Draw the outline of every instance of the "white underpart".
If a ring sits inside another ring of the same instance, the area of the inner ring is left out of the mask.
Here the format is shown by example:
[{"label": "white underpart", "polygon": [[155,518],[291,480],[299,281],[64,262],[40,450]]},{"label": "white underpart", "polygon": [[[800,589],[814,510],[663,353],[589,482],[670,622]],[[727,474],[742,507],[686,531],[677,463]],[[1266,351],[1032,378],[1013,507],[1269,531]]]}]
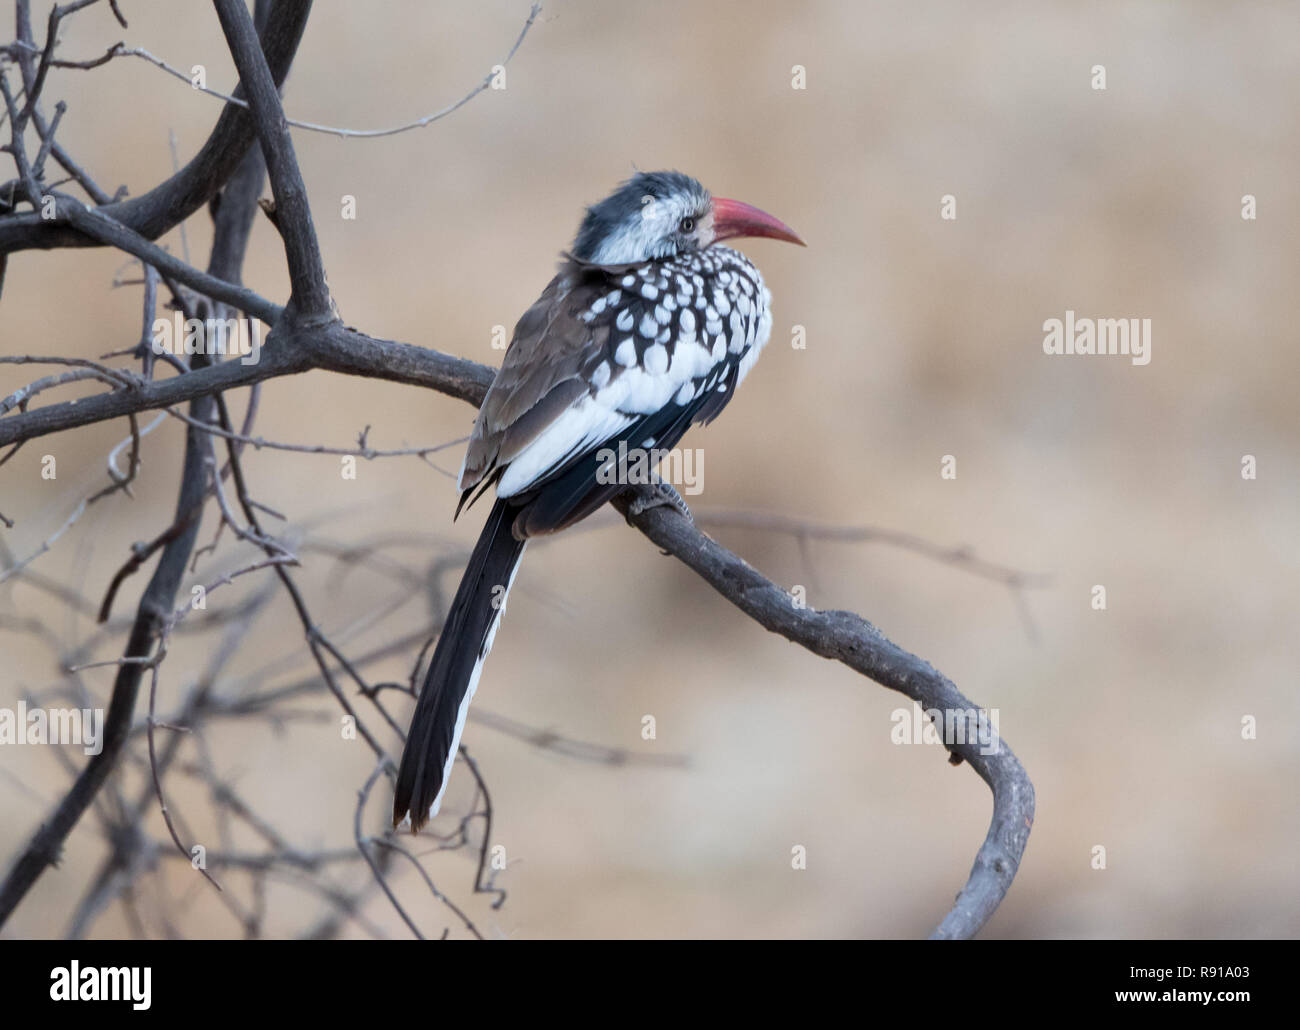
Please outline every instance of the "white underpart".
[{"label": "white underpart", "polygon": [[647,371],[653,375],[663,375],[668,371],[669,361],[667,349],[661,343],[655,343],[646,350],[643,356],[643,362]]},{"label": "white underpart", "polygon": [[604,394],[618,389],[618,385],[629,374],[625,372],[619,379],[593,397],[589,395],[582,396],[559,416],[511,460],[498,484],[497,493],[499,497],[509,497],[523,491],[567,458],[594,447],[631,424],[633,418],[600,401]]},{"label": "white underpart", "polygon": [[496,609],[479,656],[475,663],[459,708],[449,752],[445,761],[440,789],[430,806],[428,815],[431,820],[438,812],[449,782],[467,717],[484,665],[493,645],[496,634],[506,607],[509,594],[521,563],[525,543],[519,553],[499,605]]},{"label": "white underpart", "polygon": [[762,301],[760,309],[761,315],[758,319],[751,322],[753,341],[748,351],[739,361],[737,385],[745,378],[757,360],[760,353],[770,337],[772,322],[770,310],[770,291],[765,287],[761,286]]},{"label": "white underpart", "polygon": [[679,374],[682,380],[696,379],[705,375],[711,370],[714,364],[713,355],[708,347],[693,339],[691,340],[679,340],[674,351],[672,362],[673,371]]}]

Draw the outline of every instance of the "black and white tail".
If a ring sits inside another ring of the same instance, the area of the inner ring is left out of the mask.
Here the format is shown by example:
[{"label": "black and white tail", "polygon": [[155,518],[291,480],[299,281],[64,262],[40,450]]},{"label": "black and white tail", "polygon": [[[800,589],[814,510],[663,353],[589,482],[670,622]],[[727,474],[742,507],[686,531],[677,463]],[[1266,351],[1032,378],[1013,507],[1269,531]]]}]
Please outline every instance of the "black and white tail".
[{"label": "black and white tail", "polygon": [[479,537],[438,638],[410,726],[398,774],[394,806],[394,826],[399,826],[409,819],[412,831],[417,831],[438,811],[454,761],[470,704],[527,542],[514,538],[511,527],[519,510],[503,500],[497,500]]}]

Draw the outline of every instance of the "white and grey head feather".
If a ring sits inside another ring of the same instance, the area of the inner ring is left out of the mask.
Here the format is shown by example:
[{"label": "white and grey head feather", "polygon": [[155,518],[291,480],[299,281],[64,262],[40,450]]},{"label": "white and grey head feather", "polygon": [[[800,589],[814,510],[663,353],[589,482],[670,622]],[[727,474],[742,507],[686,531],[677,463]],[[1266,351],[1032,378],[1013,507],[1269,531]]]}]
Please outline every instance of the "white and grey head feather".
[{"label": "white and grey head feather", "polygon": [[607,265],[629,264],[669,258],[685,251],[707,247],[713,240],[712,202],[709,193],[698,181],[680,172],[637,173],[606,199],[588,208],[572,250],[573,256],[587,263]]}]

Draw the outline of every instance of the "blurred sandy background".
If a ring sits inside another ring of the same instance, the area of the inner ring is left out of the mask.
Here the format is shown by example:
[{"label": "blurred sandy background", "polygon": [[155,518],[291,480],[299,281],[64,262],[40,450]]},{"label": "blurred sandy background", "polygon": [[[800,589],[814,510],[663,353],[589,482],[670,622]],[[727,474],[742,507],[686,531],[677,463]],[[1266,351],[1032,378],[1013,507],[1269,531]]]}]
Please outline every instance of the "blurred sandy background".
[{"label": "blurred sandy background", "polygon": [[[543,288],[582,211],[633,170],[677,167],[796,226],[809,249],[747,242],[773,290],[776,328],[768,351],[723,419],[686,440],[705,451],[705,491],[692,505],[904,529],[1054,579],[1024,596],[1036,636],[1004,587],[904,551],[724,529],[715,535],[781,584],[807,586],[810,605],[856,609],[989,707],[1037,786],[1038,814],[1021,873],[985,936],[1293,936],[1297,934],[1297,514],[1297,348],[1300,38],[1293,4],[607,3],[550,0],[508,71],[507,84],[430,128],[376,141],[294,132],[332,287],[345,320],[369,332],[497,364],[490,331],[513,322]],[[605,514],[579,532],[530,548],[475,706],[611,748],[690,756],[690,768],[607,767],[565,759],[471,722],[465,738],[492,786],[510,899],[497,913],[471,897],[468,853],[430,857],[433,877],[492,933],[509,936],[923,936],[945,913],[987,829],[991,796],[969,769],[948,767],[941,748],[890,744],[890,716],[905,700],[760,630],[688,571]],[[527,15],[528,3],[319,2],[286,91],[291,116],[360,129],[402,124],[458,98],[504,55]],[[256,497],[330,541],[399,537],[385,553],[416,572],[478,534],[478,510],[453,526],[454,482],[411,458],[361,464],[357,481],[342,480],[337,459],[262,451],[246,459]],[[356,792],[373,766],[364,744],[339,740],[335,706],[319,693],[295,705],[324,721],[220,724],[207,740],[215,763],[286,837],[303,847],[350,847]],[[123,59],[92,73],[59,72],[48,96],[70,102],[59,138],[107,186],[141,192],[171,173],[168,128],[188,160],[221,108],[143,62]],[[109,289],[120,253],[26,251],[11,259],[0,315],[2,351],[97,355],[139,338],[139,288]],[[318,373],[265,385],[258,433],[272,439],[349,446],[367,423],[373,447],[431,444],[466,434],[474,412],[465,404],[412,388]],[[153,537],[172,515],[183,431],[173,422],[147,438],[136,498],[101,503],[34,568],[99,598],[132,541]],[[0,471],[0,509],[19,523],[4,541],[24,557],[103,479],[103,456],[126,430],[122,422],[35,441]],[[69,23],[66,52],[88,57],[122,37],[228,90],[235,76],[210,4],[124,0],[125,33],[101,7]],[[15,935],[59,936],[106,848],[92,812],[7,929]],[[68,782],[52,754],[1,749],[0,852],[6,865]],[[339,632],[403,593],[393,579],[312,553],[299,576],[325,629]],[[1154,359],[1045,357],[1041,324],[1070,308],[1082,316],[1152,318]],[[312,673],[288,600],[277,594],[225,673],[230,692],[261,669],[265,687]],[[169,858],[149,884],[182,899],[166,910],[188,934],[226,936],[238,928],[209,890]],[[49,648],[4,629],[0,705],[61,681]],[[44,618],[65,646],[85,640],[94,627],[24,583],[0,588],[0,612]],[[264,221],[253,235],[244,281],[279,302],[288,296],[281,249]],[[166,659],[160,707],[171,708],[203,668],[213,641],[188,638]],[[296,933],[321,910],[317,897],[277,883],[268,899],[268,933]],[[419,594],[346,644],[359,652],[419,628],[429,599]],[[173,801],[200,835],[211,830],[204,791],[174,776]],[[436,933],[443,917],[409,869],[395,881],[423,925]],[[211,224],[203,213],[186,225],[195,263],[205,264]],[[416,649],[368,670],[374,680],[405,680]],[[194,581],[249,560],[227,540]],[[366,914],[394,936],[406,931],[380,896]],[[130,932],[116,904],[91,927],[101,937]],[[468,805],[472,781],[458,765],[447,809]],[[148,576],[131,579],[115,610],[131,613]],[[377,832],[390,796],[379,787],[366,824]],[[0,394],[35,376],[0,368]],[[39,479],[44,453],[59,456],[58,482]],[[106,699],[112,669],[82,675]],[[956,195],[958,220],[939,219],[942,195]],[[1108,611],[1090,609],[1092,585],[1108,588]],[[1241,455],[1257,456],[1258,480],[1241,479]],[[1258,221],[1240,218],[1245,193],[1258,196]],[[642,715],[657,717],[657,741],[640,740]],[[957,456],[958,479],[939,478],[942,455]],[[807,846],[808,870],[791,871],[792,846]],[[1090,88],[1092,65],[1106,65],[1108,90]],[[357,197],[357,220],[339,218],[342,195]],[[806,326],[807,350],[790,348],[791,325]],[[1242,716],[1258,719],[1258,740],[1241,740]],[[1108,849],[1107,870],[1089,867],[1094,845]],[[790,88],[794,64],[807,68],[807,90]],[[356,863],[336,872],[341,884],[365,877]],[[161,934],[160,901],[140,902]]]}]

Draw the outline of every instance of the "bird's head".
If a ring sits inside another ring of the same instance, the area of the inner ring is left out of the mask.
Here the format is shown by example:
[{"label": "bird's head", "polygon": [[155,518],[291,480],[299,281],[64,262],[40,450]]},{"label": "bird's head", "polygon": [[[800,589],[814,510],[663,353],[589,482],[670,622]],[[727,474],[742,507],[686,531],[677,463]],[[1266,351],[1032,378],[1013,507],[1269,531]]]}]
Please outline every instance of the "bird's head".
[{"label": "bird's head", "polygon": [[583,262],[605,265],[629,264],[670,258],[730,238],[763,236],[803,245],[803,241],[788,226],[760,210],[742,202],[713,197],[698,181],[678,171],[637,173],[603,201],[588,208],[572,249],[573,256]]}]

